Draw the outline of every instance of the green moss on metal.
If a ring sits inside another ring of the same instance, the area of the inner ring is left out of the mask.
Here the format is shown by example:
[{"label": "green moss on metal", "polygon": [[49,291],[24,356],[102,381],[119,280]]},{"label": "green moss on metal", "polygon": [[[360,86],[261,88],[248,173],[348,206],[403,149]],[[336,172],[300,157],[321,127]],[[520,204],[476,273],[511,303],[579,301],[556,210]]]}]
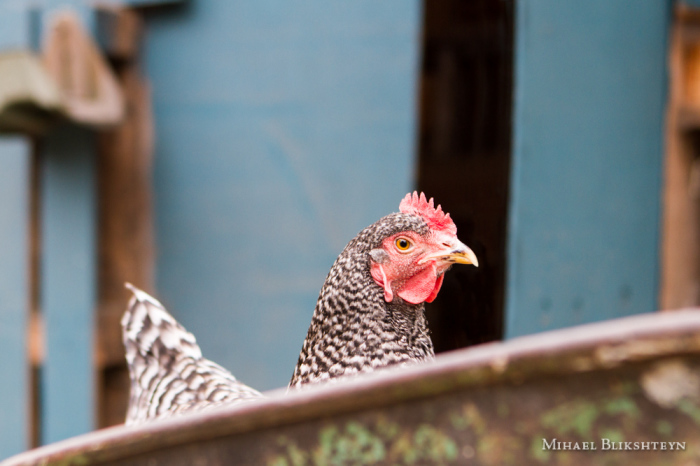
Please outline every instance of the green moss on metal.
[{"label": "green moss on metal", "polygon": [[397,423],[390,421],[384,416],[379,416],[376,423],[376,429],[377,433],[387,440],[391,440],[395,438],[400,432],[400,427]]},{"label": "green moss on metal", "polygon": [[454,412],[449,415],[450,422],[453,428],[459,431],[466,430],[469,426],[469,422],[460,412]]},{"label": "green moss on metal", "polygon": [[290,445],[288,452],[291,466],[303,466],[308,464],[308,454],[307,454],[295,445]]},{"label": "green moss on metal", "polygon": [[673,433],[673,424],[666,420],[659,420],[656,424],[656,430],[659,435],[662,435],[666,437],[670,437]]},{"label": "green moss on metal", "polygon": [[465,422],[467,426],[473,430],[477,435],[483,435],[486,430],[486,423],[478,408],[475,404],[471,403],[466,403],[462,408],[462,415]]},{"label": "green moss on metal", "polygon": [[603,403],[603,411],[607,414],[611,415],[624,414],[635,420],[639,418],[641,414],[640,410],[633,399],[625,396],[622,396]]},{"label": "green moss on metal", "polygon": [[508,434],[508,433],[494,430],[480,437],[477,444],[478,458],[480,463],[488,465],[515,465],[522,464],[522,453],[527,447],[522,442],[520,438]]},{"label": "green moss on metal", "polygon": [[52,463],[53,465],[58,466],[73,466],[88,465],[91,461],[86,457],[84,453],[77,453],[79,454],[69,456],[58,460]]},{"label": "green moss on metal", "polygon": [[696,425],[700,426],[700,408],[690,399],[685,398],[677,402],[676,406],[679,410],[689,416],[693,421]]},{"label": "green moss on metal", "polygon": [[[649,418],[648,406],[638,383],[613,379],[605,382],[604,391],[572,391],[572,397],[556,395],[543,398],[533,405],[519,405],[515,399],[500,396],[488,403],[477,403],[478,398],[444,406],[442,410],[421,408],[419,424],[405,423],[397,418],[378,413],[372,420],[343,422],[331,421],[309,437],[284,443],[267,464],[277,466],[295,466],[301,464],[457,464],[471,459],[485,465],[516,465],[528,461],[534,463],[581,463],[579,452],[565,451],[550,451],[543,448],[543,439],[558,439],[564,442],[594,442],[602,437],[614,442],[645,440],[657,434],[665,439],[673,439],[682,429],[670,421],[683,413],[700,427],[700,406],[692,399],[683,399],[677,403],[675,417]],[[603,464],[616,464],[620,456],[615,452],[607,452]],[[523,417],[523,413],[532,413],[535,408],[542,410],[539,415]],[[412,413],[409,418],[414,419],[420,413]]]},{"label": "green moss on metal", "polygon": [[297,443],[284,437],[277,440],[284,451],[268,458],[267,465],[272,466],[293,466],[309,464],[324,465],[392,463],[421,464],[426,462],[439,463],[453,462],[459,455],[458,443],[446,433],[430,424],[424,423],[414,428],[404,429],[397,423],[389,421],[385,418],[380,418],[370,427],[356,421],[350,421],[342,426],[330,425],[323,428],[318,432],[316,441],[312,447],[305,451],[299,447]]},{"label": "green moss on metal", "polygon": [[286,458],[282,456],[275,456],[275,457],[268,459],[267,464],[269,466],[289,466],[289,464]]},{"label": "green moss on metal", "polygon": [[386,453],[383,441],[375,432],[369,430],[359,422],[352,421],[347,423],[342,431],[334,426],[326,427],[319,432],[319,443],[312,453],[315,464],[338,464],[355,463],[372,464],[384,459]]},{"label": "green moss on metal", "polygon": [[411,436],[407,433],[403,433],[391,444],[389,457],[397,461],[400,460],[405,464],[413,464],[417,462],[419,458],[418,452],[413,447],[411,443]]},{"label": "green moss on metal", "polygon": [[600,430],[601,438],[609,439],[612,442],[625,442],[625,436],[623,432],[619,429],[615,428],[603,428]]},{"label": "green moss on metal", "polygon": [[445,433],[429,424],[421,424],[414,434],[414,446],[423,452],[423,456],[427,459],[434,461],[451,461],[457,458],[458,452],[458,448],[456,442]]},{"label": "green moss on metal", "polygon": [[601,400],[597,403],[583,399],[577,399],[555,407],[543,413],[540,419],[540,425],[545,428],[553,430],[558,435],[564,435],[575,432],[581,439],[588,439],[592,436],[595,424],[601,415],[616,416],[627,431],[636,429],[637,422],[641,415],[641,411],[632,397],[623,395],[614,398]]},{"label": "green moss on metal", "polygon": [[548,462],[551,456],[551,451],[547,450],[543,448],[543,439],[547,437],[543,433],[538,433],[540,434],[534,436],[530,444],[530,457],[539,462],[544,463]]},{"label": "green moss on metal", "polygon": [[596,404],[586,400],[579,399],[561,405],[547,411],[540,417],[542,427],[553,430],[561,436],[573,431],[583,438],[587,438],[591,436],[592,427],[600,412]]},{"label": "green moss on metal", "polygon": [[506,418],[509,416],[510,412],[510,408],[506,402],[502,401],[500,401],[497,405],[497,412],[498,416],[502,418]]}]

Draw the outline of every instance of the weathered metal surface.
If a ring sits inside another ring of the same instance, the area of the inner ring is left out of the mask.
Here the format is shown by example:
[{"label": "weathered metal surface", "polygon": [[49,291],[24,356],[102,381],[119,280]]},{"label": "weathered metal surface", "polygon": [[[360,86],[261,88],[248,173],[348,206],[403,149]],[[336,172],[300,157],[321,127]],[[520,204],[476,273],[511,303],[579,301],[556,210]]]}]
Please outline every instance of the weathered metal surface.
[{"label": "weathered metal surface", "polygon": [[[700,311],[692,310],[627,318],[532,336],[443,355],[431,364],[380,373],[333,386],[317,387],[289,395],[279,393],[262,402],[153,423],[140,428],[117,427],[82,436],[20,455],[3,462],[2,466],[34,464],[132,464],[136,465],[245,464],[289,465],[312,464],[465,464],[559,464],[604,465],[625,464],[696,464],[700,459]],[[547,449],[544,442],[565,449]]]}]

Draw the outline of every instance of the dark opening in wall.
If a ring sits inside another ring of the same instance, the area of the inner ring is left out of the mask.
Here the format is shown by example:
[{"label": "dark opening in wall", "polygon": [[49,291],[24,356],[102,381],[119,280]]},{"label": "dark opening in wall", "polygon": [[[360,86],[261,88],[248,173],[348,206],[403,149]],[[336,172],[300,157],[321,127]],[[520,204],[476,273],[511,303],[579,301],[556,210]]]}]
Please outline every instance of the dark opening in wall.
[{"label": "dark opening in wall", "polygon": [[424,34],[421,84],[418,188],[434,198],[454,217],[460,239],[474,250],[480,262],[479,269],[469,266],[456,266],[447,274],[439,297],[426,309],[436,353],[502,338],[506,263],[505,257],[510,160],[513,52],[513,0],[426,0],[424,4]]}]

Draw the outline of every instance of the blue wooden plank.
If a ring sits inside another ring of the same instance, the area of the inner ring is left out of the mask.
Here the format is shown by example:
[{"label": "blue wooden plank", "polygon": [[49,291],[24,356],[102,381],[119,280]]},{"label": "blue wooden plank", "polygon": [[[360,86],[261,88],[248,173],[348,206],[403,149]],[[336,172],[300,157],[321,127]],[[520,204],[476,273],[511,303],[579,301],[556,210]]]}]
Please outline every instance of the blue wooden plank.
[{"label": "blue wooden plank", "polygon": [[22,451],[29,446],[29,364],[27,352],[27,318],[29,314],[29,248],[30,144],[26,139],[19,137],[1,137],[0,143],[0,356],[0,459]]},{"label": "blue wooden plank", "polygon": [[[46,355],[42,383],[42,416],[41,437],[42,443],[50,443],[87,432],[94,428],[93,315],[96,297],[96,211],[94,134],[90,131],[67,125],[56,129],[44,141],[42,155],[42,242],[41,307],[45,317],[46,337]],[[72,10],[80,19],[88,32],[93,31],[96,23],[92,2],[88,0],[44,0],[41,4],[41,35],[45,37],[54,13]]]},{"label": "blue wooden plank", "polygon": [[93,430],[93,312],[96,291],[95,208],[95,164],[92,132],[65,125],[52,133],[44,141],[41,194],[42,208],[42,245],[41,304],[46,330],[46,355],[42,391],[43,400],[42,427],[42,442],[49,443]]},{"label": "blue wooden plank", "polygon": [[0,53],[2,50],[27,49],[31,44],[30,17],[28,11],[26,0],[5,0],[0,2]]},{"label": "blue wooden plank", "polygon": [[654,311],[657,307],[659,214],[661,187],[664,108],[667,94],[667,49],[671,2],[664,0],[634,1],[522,0],[517,2],[513,161],[509,226],[506,337],[511,337],[543,330],[635,313]]},{"label": "blue wooden plank", "polygon": [[260,389],[284,386],[290,378],[322,284],[335,257],[358,231],[384,215],[398,210],[398,202],[413,185],[417,77],[420,36],[420,1],[414,0],[331,2],[312,0],[294,2],[269,0],[252,2],[189,2],[189,7],[147,16],[146,62],[154,96],[157,149],[155,172],[158,295],[198,338],[205,354],[233,371],[242,380]]},{"label": "blue wooden plank", "polygon": [[[29,314],[29,214],[31,146],[27,139],[20,137],[0,137],[0,356],[0,439],[0,459],[19,452],[29,447],[29,421],[30,405],[29,364],[27,352],[27,318]],[[24,0],[0,2],[0,51],[18,49],[29,49],[31,41],[29,17]]]}]

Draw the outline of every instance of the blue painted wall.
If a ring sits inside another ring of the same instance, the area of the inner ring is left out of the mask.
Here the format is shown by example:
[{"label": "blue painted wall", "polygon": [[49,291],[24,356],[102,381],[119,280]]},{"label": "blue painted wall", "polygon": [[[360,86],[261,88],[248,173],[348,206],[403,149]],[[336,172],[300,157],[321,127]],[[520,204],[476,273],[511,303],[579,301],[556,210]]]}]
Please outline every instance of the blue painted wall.
[{"label": "blue painted wall", "polygon": [[[26,449],[29,445],[29,418],[30,408],[29,357],[26,351],[30,293],[29,288],[29,226],[31,143],[28,139],[20,136],[0,135],[0,460]],[[29,16],[22,2],[0,2],[0,49],[27,49],[31,41]]]},{"label": "blue painted wall", "polygon": [[664,0],[633,1],[519,0],[516,12],[516,32],[513,157],[509,227],[506,336],[510,337],[548,329],[657,309],[659,229],[665,103],[667,94],[667,52],[671,2]]},{"label": "blue painted wall", "polygon": [[29,360],[26,351],[29,302],[29,214],[31,145],[25,138],[2,136],[0,140],[0,233],[0,443],[0,460],[25,449],[29,446],[29,426],[28,417],[30,410]]},{"label": "blue painted wall", "polygon": [[169,10],[156,10],[147,16],[146,64],[154,98],[156,134],[155,189],[157,264],[157,291],[161,299],[197,338],[206,356],[229,368],[239,379],[260,389],[285,386],[291,376],[321,285],[337,254],[358,231],[388,213],[397,211],[400,198],[412,188],[420,27],[420,8],[417,0],[326,2],[320,0],[236,2],[197,0]]},{"label": "blue painted wall", "polygon": [[[44,444],[91,431],[94,427],[93,340],[93,315],[96,290],[95,203],[94,155],[92,132],[64,125],[42,140],[41,149],[40,213],[41,221],[40,305],[45,329],[45,355],[41,376],[40,437]],[[29,311],[29,219],[30,171],[32,146],[28,140],[17,137],[9,140],[3,137],[0,141],[0,195],[0,265],[0,355],[0,401],[0,459],[29,447],[29,422],[30,408],[29,365],[26,340]],[[37,14],[45,27],[55,11],[70,8],[83,19],[87,29],[91,28],[93,11],[88,0],[13,0],[0,3],[0,52],[16,49],[30,51],[41,42],[46,29],[33,27],[33,13]]]},{"label": "blue painted wall", "polygon": [[91,431],[94,427],[95,388],[93,368],[94,354],[94,326],[93,319],[97,288],[96,267],[96,203],[94,133],[68,124],[55,129],[44,139],[41,169],[41,251],[40,304],[46,330],[45,339],[46,350],[42,376],[41,443],[51,443]]}]

